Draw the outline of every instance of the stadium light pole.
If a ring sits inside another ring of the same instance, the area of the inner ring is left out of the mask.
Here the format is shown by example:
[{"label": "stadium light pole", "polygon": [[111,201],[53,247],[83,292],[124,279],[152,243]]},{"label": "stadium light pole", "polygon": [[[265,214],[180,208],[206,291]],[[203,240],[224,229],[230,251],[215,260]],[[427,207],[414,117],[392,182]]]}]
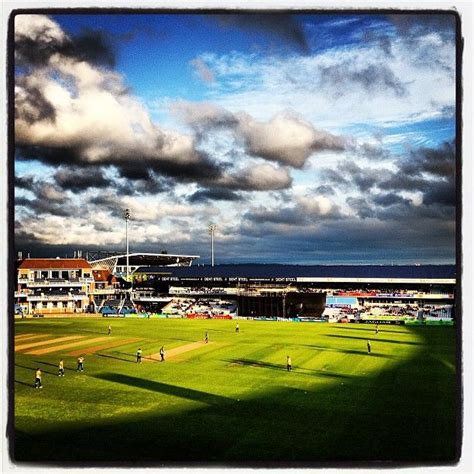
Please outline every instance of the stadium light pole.
[{"label": "stadium light pole", "polygon": [[214,235],[218,225],[210,223],[208,227],[209,233],[211,237],[211,265],[213,268],[214,264]]},{"label": "stadium light pole", "polygon": [[130,217],[130,209],[127,208],[124,213],[124,217],[126,224],[126,278],[128,282],[129,274],[129,250],[128,229],[128,224]]}]

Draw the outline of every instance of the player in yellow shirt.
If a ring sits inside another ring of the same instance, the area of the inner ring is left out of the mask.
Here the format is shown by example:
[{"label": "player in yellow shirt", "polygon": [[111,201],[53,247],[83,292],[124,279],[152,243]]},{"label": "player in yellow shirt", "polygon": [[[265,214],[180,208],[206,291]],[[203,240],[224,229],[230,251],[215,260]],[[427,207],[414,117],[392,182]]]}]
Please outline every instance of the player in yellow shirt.
[{"label": "player in yellow shirt", "polygon": [[142,363],[142,352],[141,348],[139,348],[136,353],[136,363]]},{"label": "player in yellow shirt", "polygon": [[291,371],[292,369],[292,363],[291,358],[288,354],[287,357],[287,371]]},{"label": "player in yellow shirt", "polygon": [[84,371],[84,358],[83,356],[79,356],[77,360],[77,367],[76,371]]},{"label": "player in yellow shirt", "polygon": [[64,377],[64,363],[62,358],[59,362],[58,367],[58,376],[60,376]]},{"label": "player in yellow shirt", "polygon": [[35,381],[34,388],[43,388],[41,378],[42,380],[42,373],[40,369],[41,368],[37,368],[35,374]]}]

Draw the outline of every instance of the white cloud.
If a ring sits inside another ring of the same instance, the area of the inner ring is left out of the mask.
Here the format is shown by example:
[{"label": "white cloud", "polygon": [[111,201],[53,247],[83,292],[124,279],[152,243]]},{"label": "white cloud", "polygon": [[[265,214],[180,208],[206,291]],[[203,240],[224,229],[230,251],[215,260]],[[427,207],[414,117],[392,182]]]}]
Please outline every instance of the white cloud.
[{"label": "white cloud", "polygon": [[62,43],[67,39],[67,35],[62,30],[59,25],[48,17],[43,15],[21,15],[15,16],[15,40],[23,38],[28,38],[35,42],[40,42],[45,44],[56,43]]},{"label": "white cloud", "polygon": [[[275,58],[238,55],[206,55],[206,62],[211,65],[222,88],[208,92],[208,98],[217,105],[236,113],[244,107],[246,112],[259,120],[268,120],[281,111],[291,107],[308,121],[337,133],[341,128],[361,123],[382,126],[411,123],[441,116],[444,106],[454,106],[454,72],[455,58],[452,44],[440,42],[440,36],[434,33],[424,40],[423,51],[429,43],[430,58],[422,62],[411,44],[400,39],[392,41],[392,57],[388,56],[381,47],[375,44],[340,48],[328,50],[318,55]],[[345,72],[355,74],[351,87],[342,75],[343,82],[335,80],[329,82],[322,74],[328,67],[344,66]],[[397,95],[391,88],[390,80],[394,80],[393,87],[400,85],[406,90],[406,95]],[[381,75],[382,68],[394,75],[385,77]],[[371,72],[379,75],[377,84],[374,77],[370,77]],[[237,79],[240,84],[239,89],[232,86]]]},{"label": "white cloud", "polygon": [[[179,164],[199,163],[200,157],[194,147],[194,141],[191,136],[163,129],[153,122],[149,112],[139,99],[127,93],[124,79],[118,73],[94,66],[90,63],[56,53],[45,59],[45,63],[36,67],[26,76],[22,76],[15,89],[16,101],[15,137],[19,144],[49,147],[76,147],[77,159],[90,163],[95,163],[128,161],[144,157],[157,162],[172,160]],[[27,31],[34,40],[36,29],[45,37],[44,41],[61,41],[66,37],[56,24],[47,18],[33,15],[16,17],[21,19],[17,34]],[[40,117],[46,103],[51,112],[48,117]]]}]

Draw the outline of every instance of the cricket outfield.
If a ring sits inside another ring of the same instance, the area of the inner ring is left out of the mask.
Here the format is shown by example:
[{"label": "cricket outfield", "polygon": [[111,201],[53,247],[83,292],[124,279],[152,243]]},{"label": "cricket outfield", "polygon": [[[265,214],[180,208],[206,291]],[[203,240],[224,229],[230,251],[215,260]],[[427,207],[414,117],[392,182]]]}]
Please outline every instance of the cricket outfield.
[{"label": "cricket outfield", "polygon": [[[383,326],[376,335],[373,325],[271,322],[239,320],[240,332],[235,332],[235,321],[219,320],[57,318],[15,321],[13,452],[16,462],[90,462],[137,462],[157,464],[215,463],[222,465],[274,465],[280,462],[305,464],[341,461],[392,461],[402,463],[451,463],[457,459],[456,440],[457,433],[456,336],[454,327],[421,327]],[[35,370],[41,367],[43,389],[33,389]],[[84,372],[76,373],[76,358],[85,355]],[[66,376],[58,378],[58,360],[64,358]],[[135,363],[135,352],[142,348],[143,364]],[[286,371],[286,355],[292,358],[293,372]],[[166,362],[160,362],[159,351],[164,344]],[[372,353],[367,355],[367,339],[371,341]],[[206,330],[209,335],[209,344],[203,342]],[[106,335],[109,323],[113,334]]]}]

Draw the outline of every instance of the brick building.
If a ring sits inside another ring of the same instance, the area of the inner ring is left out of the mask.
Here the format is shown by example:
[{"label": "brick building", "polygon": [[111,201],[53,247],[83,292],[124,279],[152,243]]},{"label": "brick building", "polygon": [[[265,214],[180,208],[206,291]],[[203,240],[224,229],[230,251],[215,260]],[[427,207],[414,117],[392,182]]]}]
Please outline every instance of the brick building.
[{"label": "brick building", "polygon": [[80,313],[88,310],[95,288],[95,281],[91,266],[85,259],[77,258],[73,259],[47,258],[26,258],[19,263],[17,277],[17,290],[15,294],[15,301],[21,308],[24,314]]}]

